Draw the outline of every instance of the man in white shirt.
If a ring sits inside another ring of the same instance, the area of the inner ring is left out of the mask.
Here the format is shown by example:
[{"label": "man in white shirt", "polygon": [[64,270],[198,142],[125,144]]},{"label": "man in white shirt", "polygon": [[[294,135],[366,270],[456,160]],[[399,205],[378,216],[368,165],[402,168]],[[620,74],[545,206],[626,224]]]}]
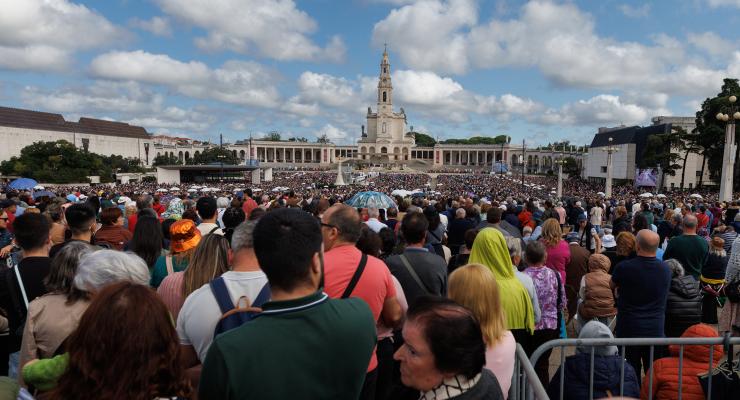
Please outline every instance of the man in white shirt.
[{"label": "man in white shirt", "polygon": [[[180,341],[184,365],[188,368],[195,366],[203,361],[212,342],[215,328],[222,315],[221,311],[209,285],[208,283],[187,296],[177,320],[177,331]],[[257,222],[249,221],[241,224],[235,230],[232,237],[232,247],[230,254],[232,270],[221,275],[230,295],[232,302],[235,306],[242,296],[246,296],[248,305],[252,303],[267,282],[265,274],[261,271],[254,251],[252,234]]]},{"label": "man in white shirt", "polygon": [[196,204],[196,209],[202,221],[197,227],[203,237],[212,233],[222,235],[224,234],[217,223],[218,213],[217,201],[213,197],[206,196],[199,198]]},{"label": "man in white shirt", "polygon": [[368,215],[369,219],[364,223],[372,230],[377,233],[382,229],[388,226],[378,220],[379,214],[379,209],[371,206],[368,210]]}]

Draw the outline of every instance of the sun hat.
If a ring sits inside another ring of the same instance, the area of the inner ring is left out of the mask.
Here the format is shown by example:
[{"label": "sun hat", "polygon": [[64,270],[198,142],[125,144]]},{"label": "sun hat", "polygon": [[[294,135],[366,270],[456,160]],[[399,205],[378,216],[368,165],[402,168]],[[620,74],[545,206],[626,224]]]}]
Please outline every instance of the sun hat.
[{"label": "sun hat", "polygon": [[186,251],[196,247],[201,239],[201,234],[192,220],[188,219],[182,219],[177,221],[170,226],[170,236],[171,240],[170,244],[170,248],[173,252],[177,253]]}]

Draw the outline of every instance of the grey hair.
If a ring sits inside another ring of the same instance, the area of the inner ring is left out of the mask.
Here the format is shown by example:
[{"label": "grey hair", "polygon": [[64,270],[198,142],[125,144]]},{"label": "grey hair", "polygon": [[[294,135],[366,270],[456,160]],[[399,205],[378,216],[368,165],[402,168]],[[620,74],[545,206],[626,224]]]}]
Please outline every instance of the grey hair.
[{"label": "grey hair", "polygon": [[151,208],[153,205],[153,198],[152,196],[147,194],[142,194],[144,195],[139,196],[136,201],[136,205],[138,210],[142,210],[147,208]]},{"label": "grey hair", "polygon": [[663,260],[667,264],[671,271],[673,279],[674,278],[684,276],[685,272],[683,267],[682,265],[678,260],[674,259]]},{"label": "grey hair", "polygon": [[520,239],[513,237],[510,236],[506,238],[506,242],[509,252],[511,258],[516,257],[521,257],[522,255],[522,250],[521,246]]},{"label": "grey hair", "polygon": [[680,213],[675,213],[672,218],[674,222],[679,223],[683,222],[682,221],[682,217]]},{"label": "grey hair", "polygon": [[50,271],[44,281],[47,288],[50,292],[57,292],[65,294],[69,296],[73,294],[74,284],[73,284],[81,258],[98,249],[83,241],[70,241],[58,252],[52,260]]},{"label": "grey hair", "polygon": [[243,249],[254,249],[253,238],[253,233],[257,223],[256,221],[245,221],[236,227],[232,235],[231,244],[231,248],[233,252],[237,252]]},{"label": "grey hair", "polygon": [[77,289],[85,291],[98,291],[106,286],[117,282],[128,281],[138,284],[144,285],[148,285],[150,280],[149,270],[146,263],[142,258],[135,254],[130,252],[122,252],[114,250],[99,250],[81,258],[73,284]]},{"label": "grey hair", "polygon": [[371,208],[368,208],[368,216],[371,218],[378,218],[379,216],[379,212],[378,208],[373,207],[369,207]]},{"label": "grey hair", "polygon": [[683,219],[683,226],[690,229],[696,228],[698,224],[698,220],[695,216],[691,214],[687,214]]},{"label": "grey hair", "polygon": [[456,217],[457,218],[461,219],[466,217],[466,212],[464,208],[458,208],[455,213]]},{"label": "grey hair", "polygon": [[219,197],[217,200],[217,208],[227,208],[230,206],[230,202],[228,198],[224,197]]}]

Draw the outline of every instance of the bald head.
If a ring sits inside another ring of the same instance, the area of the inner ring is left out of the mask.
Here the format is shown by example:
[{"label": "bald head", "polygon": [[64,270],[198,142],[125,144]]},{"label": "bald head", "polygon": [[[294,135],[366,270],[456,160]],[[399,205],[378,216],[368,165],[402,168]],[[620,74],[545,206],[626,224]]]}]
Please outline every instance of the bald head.
[{"label": "bald head", "polygon": [[689,213],[685,215],[682,222],[684,230],[684,234],[689,233],[689,234],[694,233],[696,232],[697,224],[698,226],[698,221],[695,215]]},{"label": "bald head", "polygon": [[329,208],[324,214],[322,218],[322,222],[337,228],[339,235],[339,239],[344,242],[356,243],[360,236],[361,232],[361,222],[360,217],[355,208],[342,204],[338,203]]},{"label": "bald head", "polygon": [[638,232],[636,237],[637,247],[637,254],[640,256],[651,257],[655,257],[656,255],[660,240],[658,234],[648,229],[643,229]]}]

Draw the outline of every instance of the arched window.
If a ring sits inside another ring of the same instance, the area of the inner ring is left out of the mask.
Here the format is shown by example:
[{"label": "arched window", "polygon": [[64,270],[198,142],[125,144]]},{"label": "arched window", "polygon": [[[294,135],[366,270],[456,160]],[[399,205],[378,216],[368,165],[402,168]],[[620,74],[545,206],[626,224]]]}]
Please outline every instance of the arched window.
[{"label": "arched window", "polygon": [[382,133],[386,133],[386,122],[383,122],[382,125]]},{"label": "arched window", "polygon": [[387,73],[387,69],[385,66],[383,69],[383,73]]},{"label": "arched window", "polygon": [[387,95],[385,91],[384,91],[382,95],[382,101],[385,102],[387,101]]}]

